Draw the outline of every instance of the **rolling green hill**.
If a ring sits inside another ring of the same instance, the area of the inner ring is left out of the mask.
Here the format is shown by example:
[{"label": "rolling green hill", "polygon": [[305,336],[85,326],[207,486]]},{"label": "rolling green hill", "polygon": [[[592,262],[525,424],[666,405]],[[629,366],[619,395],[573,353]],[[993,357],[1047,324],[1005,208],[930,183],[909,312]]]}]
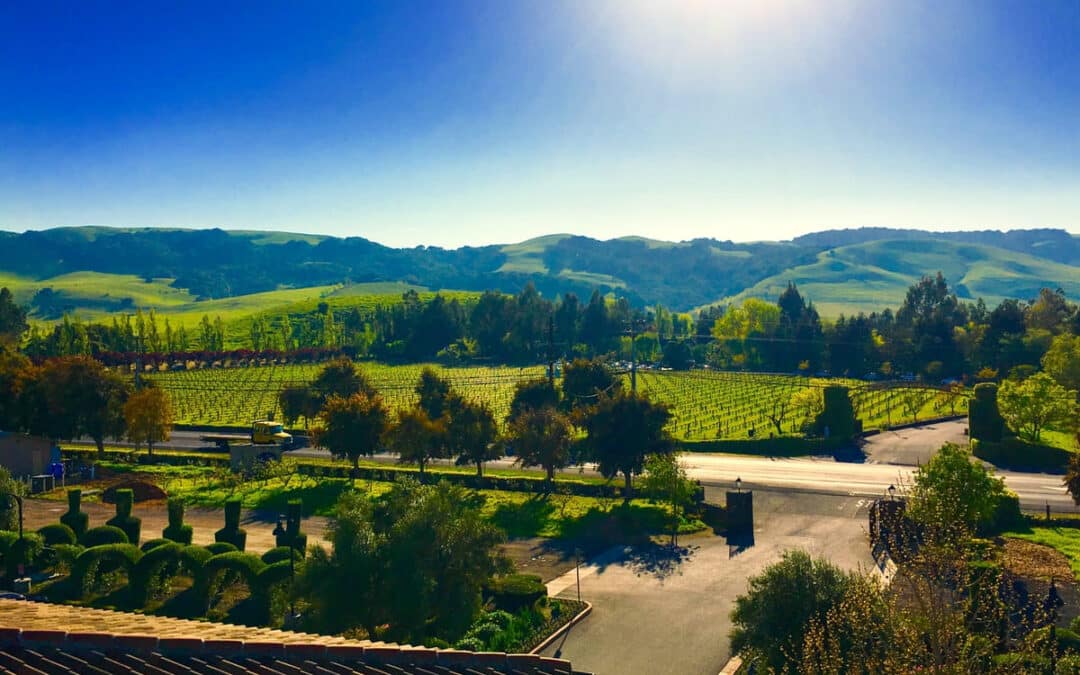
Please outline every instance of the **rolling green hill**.
[{"label": "rolling green hill", "polygon": [[746,297],[758,297],[776,300],[789,281],[797,284],[802,294],[812,300],[823,315],[834,316],[887,307],[895,308],[901,303],[908,288],[923,275],[941,271],[961,299],[975,300],[980,297],[991,306],[1008,297],[1027,299],[1035,298],[1042,287],[1062,288],[1070,298],[1080,297],[1080,268],[996,247],[927,239],[878,240],[819,252],[815,263],[795,267],[761,281],[725,301],[738,301]]},{"label": "rolling green hill", "polygon": [[784,242],[737,243],[710,238],[670,243],[636,236],[603,241],[569,234],[556,234],[502,246],[393,249],[359,237],[344,238],[281,232],[85,227],[0,234],[0,284],[11,287],[36,321],[55,321],[66,312],[90,319],[152,307],[175,323],[190,324],[209,313],[230,321],[325,301],[333,307],[366,306],[400,297],[404,291],[474,293],[489,290],[515,293],[530,282],[546,297],[573,292],[585,302],[594,291],[625,298],[637,306],[660,304],[678,311],[755,295],[775,300],[788,281],[795,281],[825,316],[898,307],[908,287],[922,275],[942,271],[960,297],[994,303],[1005,297],[1032,298],[1041,287],[1063,288],[1071,298],[1080,297],[1080,238],[1060,230],[1042,230],[935,233],[874,228],[823,231]]}]

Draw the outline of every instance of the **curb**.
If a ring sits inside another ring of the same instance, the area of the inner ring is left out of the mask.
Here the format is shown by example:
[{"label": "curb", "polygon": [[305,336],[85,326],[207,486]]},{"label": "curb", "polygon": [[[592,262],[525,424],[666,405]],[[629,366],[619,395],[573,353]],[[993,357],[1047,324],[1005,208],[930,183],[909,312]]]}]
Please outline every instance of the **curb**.
[{"label": "curb", "polygon": [[530,654],[537,654],[546,648],[559,637],[590,614],[594,606],[587,601],[581,601],[585,603],[585,607],[575,616],[568,622],[559,628],[528,653]]}]

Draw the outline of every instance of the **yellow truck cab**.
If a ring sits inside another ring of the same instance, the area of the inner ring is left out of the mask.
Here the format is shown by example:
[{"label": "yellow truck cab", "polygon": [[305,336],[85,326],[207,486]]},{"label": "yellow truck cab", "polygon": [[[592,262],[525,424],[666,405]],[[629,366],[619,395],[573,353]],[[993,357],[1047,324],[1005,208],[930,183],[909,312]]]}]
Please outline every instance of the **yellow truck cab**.
[{"label": "yellow truck cab", "polygon": [[251,434],[251,442],[258,445],[265,444],[272,444],[282,446],[289,446],[292,442],[292,437],[289,433],[285,432],[281,423],[273,421],[254,421]]}]

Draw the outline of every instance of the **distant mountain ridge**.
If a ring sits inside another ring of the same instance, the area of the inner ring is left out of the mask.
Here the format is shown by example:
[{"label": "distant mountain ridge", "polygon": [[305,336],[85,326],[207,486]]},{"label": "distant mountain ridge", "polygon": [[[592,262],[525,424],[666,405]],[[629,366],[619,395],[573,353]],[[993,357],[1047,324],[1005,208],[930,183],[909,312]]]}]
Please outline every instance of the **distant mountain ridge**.
[{"label": "distant mountain ridge", "polygon": [[[1080,291],[1080,237],[1059,229],[935,233],[923,231],[870,228],[816,232],[784,242],[737,243],[706,238],[672,243],[632,236],[604,241],[568,234],[547,236],[514,244],[444,249],[436,247],[391,248],[360,237],[344,238],[281,232],[82,227],[18,233],[0,232],[0,286],[5,277],[41,280],[82,271],[172,280],[172,285],[204,299],[233,297],[288,287],[297,288],[352,282],[403,282],[434,289],[519,291],[529,281],[545,296],[573,292],[586,298],[595,289],[624,296],[637,305],[660,303],[682,311],[727,299],[758,295],[769,297],[789,280],[805,286],[810,299],[840,311],[877,310],[898,305],[908,282],[942,269],[964,297],[988,296],[987,301],[1014,293],[1024,299],[1043,286],[1062,287],[1075,299]],[[872,282],[878,292],[866,293]]]}]

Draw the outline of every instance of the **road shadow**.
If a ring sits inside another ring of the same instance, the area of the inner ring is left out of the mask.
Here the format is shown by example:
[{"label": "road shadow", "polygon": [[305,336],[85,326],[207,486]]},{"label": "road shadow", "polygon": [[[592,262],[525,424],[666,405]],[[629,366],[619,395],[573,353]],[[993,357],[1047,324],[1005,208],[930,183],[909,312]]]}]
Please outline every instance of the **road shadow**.
[{"label": "road shadow", "polygon": [[677,574],[681,574],[682,565],[692,559],[699,547],[695,546],[685,547],[651,543],[636,546],[629,550],[625,559],[622,564],[640,577],[647,576],[662,581]]},{"label": "road shadow", "polygon": [[833,452],[834,461],[848,463],[865,463],[867,460],[867,455],[864,449],[865,442],[863,439],[859,439],[853,443],[846,445],[837,449]]}]

